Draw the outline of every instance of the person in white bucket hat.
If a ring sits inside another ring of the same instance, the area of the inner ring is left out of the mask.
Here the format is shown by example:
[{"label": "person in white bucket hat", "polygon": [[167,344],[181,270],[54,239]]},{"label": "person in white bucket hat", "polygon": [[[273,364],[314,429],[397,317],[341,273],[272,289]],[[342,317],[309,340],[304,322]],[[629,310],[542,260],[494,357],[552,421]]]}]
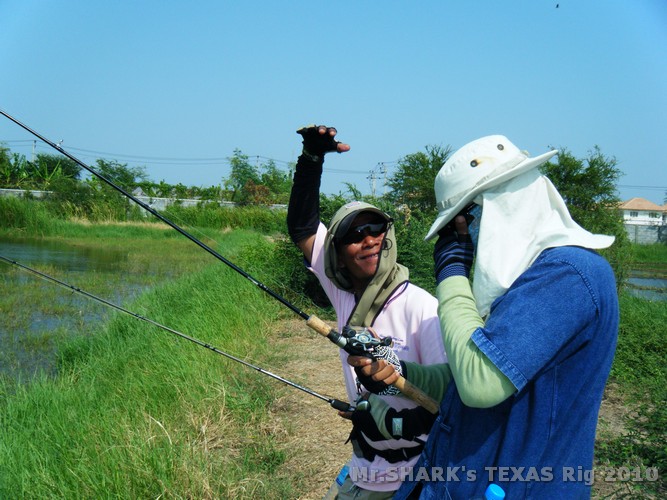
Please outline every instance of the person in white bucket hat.
[{"label": "person in white bucket hat", "polygon": [[[459,471],[441,480],[416,476],[404,482],[394,498],[440,498],[465,499],[482,496],[489,483],[499,483],[508,498],[589,498],[596,424],[603,391],[613,359],[618,332],[619,313],[615,279],[609,263],[593,250],[610,246],[614,238],[590,233],[574,223],[557,189],[537,168],[558,152],[552,151],[532,159],[502,135],[483,137],[464,146],[448,159],[435,179],[435,192],[440,213],[425,238],[438,237],[434,252],[439,316],[449,363],[431,367],[405,363],[405,377],[431,394],[443,393],[439,414],[422,454],[414,469]],[[389,365],[372,367],[365,361],[358,362],[372,379],[392,384],[395,374]],[[472,289],[469,281],[474,249],[476,255]],[[466,215],[477,212],[471,224]]]},{"label": "person in white bucket hat", "polygon": [[607,248],[614,242],[613,236],[594,235],[580,227],[571,217],[561,196],[547,177],[541,174],[537,168],[557,154],[556,149],[533,158],[521,151],[504,136],[492,135],[471,142],[453,154],[443,166],[436,177],[435,184],[436,203],[439,214],[426,236],[427,240],[432,238],[464,208],[473,202],[481,208],[481,217],[477,217],[474,235],[478,236],[473,288],[478,309],[482,318],[488,314],[491,305],[537,257],[546,248],[570,245],[593,249]]}]

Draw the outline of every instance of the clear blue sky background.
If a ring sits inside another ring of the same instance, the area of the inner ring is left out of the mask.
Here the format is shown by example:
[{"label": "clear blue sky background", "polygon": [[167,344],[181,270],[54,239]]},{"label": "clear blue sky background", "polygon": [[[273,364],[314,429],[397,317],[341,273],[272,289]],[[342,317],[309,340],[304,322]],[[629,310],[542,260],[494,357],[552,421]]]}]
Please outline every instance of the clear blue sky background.
[{"label": "clear blue sky background", "polygon": [[[662,205],[667,187],[667,4],[666,0],[368,1],[178,1],[0,0],[0,107],[89,164],[99,156],[146,168],[151,180],[206,186],[220,183],[229,173],[228,159],[237,148],[251,157],[274,158],[281,167],[296,159],[301,147],[295,128],[313,122],[336,125],[340,139],[352,146],[350,153],[327,156],[323,186],[325,193],[345,191],[345,180],[370,193],[369,171],[377,171],[376,194],[383,191],[381,163],[390,175],[397,159],[433,145],[458,147],[485,134],[501,133],[534,156],[555,146],[582,158],[597,144],[605,155],[615,157],[624,176],[619,180],[621,199],[640,196]],[[5,118],[0,116],[0,138],[14,151],[31,156],[33,138]],[[37,152],[55,152],[38,143]]]}]

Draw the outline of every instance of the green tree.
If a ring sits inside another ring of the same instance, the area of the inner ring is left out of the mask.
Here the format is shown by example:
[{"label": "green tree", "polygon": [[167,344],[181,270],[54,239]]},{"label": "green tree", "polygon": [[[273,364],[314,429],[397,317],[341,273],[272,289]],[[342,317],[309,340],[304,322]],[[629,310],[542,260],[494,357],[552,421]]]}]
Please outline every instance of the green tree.
[{"label": "green tree", "polygon": [[142,191],[146,196],[153,197],[157,197],[157,184],[149,180],[143,181],[138,183],[137,185]]},{"label": "green tree", "polygon": [[181,183],[179,183],[174,186],[173,185],[173,190],[175,197],[181,199],[185,199],[190,198],[190,191],[188,187]]},{"label": "green tree", "polygon": [[[125,220],[136,215],[139,210],[137,206],[114,188],[108,185],[95,176],[86,180],[86,184],[92,189],[90,209],[85,215],[91,220]],[[129,167],[114,160],[98,159],[96,171],[102,176],[128,192],[132,191],[142,183],[149,179],[144,167]],[[87,198],[89,194],[84,190],[80,190],[77,195]]]},{"label": "green tree", "polygon": [[0,144],[0,187],[7,189],[15,188],[16,181],[19,173],[13,160],[10,150],[2,144]]},{"label": "green tree", "polygon": [[73,179],[80,179],[80,176],[82,169],[77,163],[69,158],[60,155],[39,153],[36,157],[36,161],[34,163],[34,167],[40,177],[53,179],[56,172],[58,172],[57,176],[61,176]]},{"label": "green tree", "polygon": [[155,186],[156,195],[157,197],[168,198],[172,197],[173,191],[173,186],[167,183],[163,179]]},{"label": "green tree", "polygon": [[30,189],[30,165],[25,156],[17,153],[11,153],[10,150],[2,145],[0,145],[0,187],[8,189]]},{"label": "green tree", "polygon": [[242,204],[258,204],[287,203],[290,194],[293,166],[289,167],[286,171],[277,167],[274,161],[270,159],[267,163],[251,165],[248,156],[235,149],[234,156],[230,159],[231,169],[230,176],[224,180],[225,191],[232,192],[229,196],[232,201]]},{"label": "green tree", "polygon": [[276,203],[288,203],[291,188],[293,172],[291,168],[286,171],[278,168],[273,160],[269,160],[267,164],[261,166],[262,171],[260,181],[268,190],[270,194],[271,202]]},{"label": "green tree", "polygon": [[563,198],[574,220],[583,227],[592,232],[613,235],[617,239],[612,247],[601,252],[610,262],[615,271],[619,287],[625,283],[629,273],[632,257],[630,244],[618,206],[620,202],[617,191],[616,184],[622,174],[617,167],[616,158],[604,156],[599,147],[595,146],[585,159],[578,159],[563,147],[555,163],[550,162],[542,166],[541,170],[553,183]]},{"label": "green tree", "polygon": [[230,176],[224,180],[224,185],[226,189],[231,190],[231,201],[237,202],[243,204],[248,202],[249,194],[245,192],[245,188],[249,181],[253,182],[249,187],[256,185],[261,184],[261,180],[257,167],[250,164],[248,160],[248,156],[243,154],[240,150],[236,149],[231,159],[230,157],[231,171]]},{"label": "green tree", "polygon": [[212,186],[205,188],[200,188],[199,192],[199,196],[202,201],[209,200],[214,200],[216,201],[221,199],[222,195],[222,191],[220,186]]},{"label": "green tree", "polygon": [[139,184],[148,180],[148,176],[144,167],[128,167],[127,164],[122,164],[114,160],[109,160],[99,159],[96,161],[97,167],[97,171],[103,176],[126,190],[131,190],[137,187]]},{"label": "green tree", "polygon": [[419,152],[410,154],[399,160],[397,170],[389,179],[387,183],[391,190],[389,197],[398,205],[406,205],[412,210],[430,212],[435,209],[434,179],[444,163],[452,153],[451,147],[433,146],[427,146],[425,152]]},{"label": "green tree", "polygon": [[0,142],[0,187],[5,188],[10,181],[12,174],[10,149]]}]

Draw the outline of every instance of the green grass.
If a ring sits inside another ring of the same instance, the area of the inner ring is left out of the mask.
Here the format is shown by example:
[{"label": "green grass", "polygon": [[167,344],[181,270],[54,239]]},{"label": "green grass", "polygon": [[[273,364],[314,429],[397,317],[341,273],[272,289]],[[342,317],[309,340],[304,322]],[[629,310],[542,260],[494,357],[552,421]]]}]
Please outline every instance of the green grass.
[{"label": "green grass", "polygon": [[[128,316],[115,314],[111,322],[91,335],[61,341],[58,378],[40,377],[28,385],[5,387],[0,397],[0,498],[128,498],[293,497],[291,482],[272,478],[272,473],[285,459],[285,452],[274,444],[270,432],[261,430],[266,410],[275,392],[275,385],[258,374],[213,353]],[[267,355],[263,335],[268,323],[279,316],[279,304],[263,298],[262,291],[225,266],[211,265],[144,293],[130,309],[236,355],[256,359]],[[253,240],[248,234],[241,234],[241,240]]]},{"label": "green grass", "polygon": [[667,245],[663,244],[652,244],[650,245],[633,245],[633,252],[636,260],[640,263],[657,263],[667,267]]},{"label": "green grass", "polygon": [[[623,293],[620,298],[621,310],[621,322],[619,330],[619,339],[610,379],[618,384],[627,408],[623,419],[627,431],[621,435],[604,435],[596,442],[596,459],[601,463],[621,467],[657,467],[662,475],[667,468],[667,442],[665,433],[667,429],[667,330],[667,303],[644,300]],[[658,483],[645,483],[646,490],[661,488],[665,492],[665,482],[663,477]]]}]

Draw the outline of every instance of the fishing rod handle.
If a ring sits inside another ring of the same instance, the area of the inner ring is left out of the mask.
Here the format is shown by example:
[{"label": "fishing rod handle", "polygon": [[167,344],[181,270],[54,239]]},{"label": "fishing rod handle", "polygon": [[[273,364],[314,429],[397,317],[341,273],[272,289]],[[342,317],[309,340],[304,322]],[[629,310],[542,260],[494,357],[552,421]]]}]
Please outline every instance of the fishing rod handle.
[{"label": "fishing rod handle", "polygon": [[312,315],[307,318],[306,323],[309,327],[321,335],[327,338],[336,345],[341,348],[345,348],[347,341],[343,336],[322,320],[314,315]]},{"label": "fishing rod handle", "polygon": [[[400,375],[399,378],[393,385],[400,390],[403,395],[412,400],[433,414],[437,414],[439,410],[439,404],[433,399],[416,386],[408,381]],[[331,327],[322,320],[312,314],[305,322],[309,327],[321,335],[328,338],[340,347],[344,349],[346,340]]]},{"label": "fishing rod handle", "polygon": [[305,323],[312,329],[323,336],[327,337],[333,328],[326,323],[315,315],[310,315]]},{"label": "fishing rod handle", "polygon": [[403,377],[399,375],[398,380],[392,385],[399,389],[403,395],[407,397],[431,413],[436,415],[439,411],[439,406],[438,402],[426,394],[426,393]]}]

